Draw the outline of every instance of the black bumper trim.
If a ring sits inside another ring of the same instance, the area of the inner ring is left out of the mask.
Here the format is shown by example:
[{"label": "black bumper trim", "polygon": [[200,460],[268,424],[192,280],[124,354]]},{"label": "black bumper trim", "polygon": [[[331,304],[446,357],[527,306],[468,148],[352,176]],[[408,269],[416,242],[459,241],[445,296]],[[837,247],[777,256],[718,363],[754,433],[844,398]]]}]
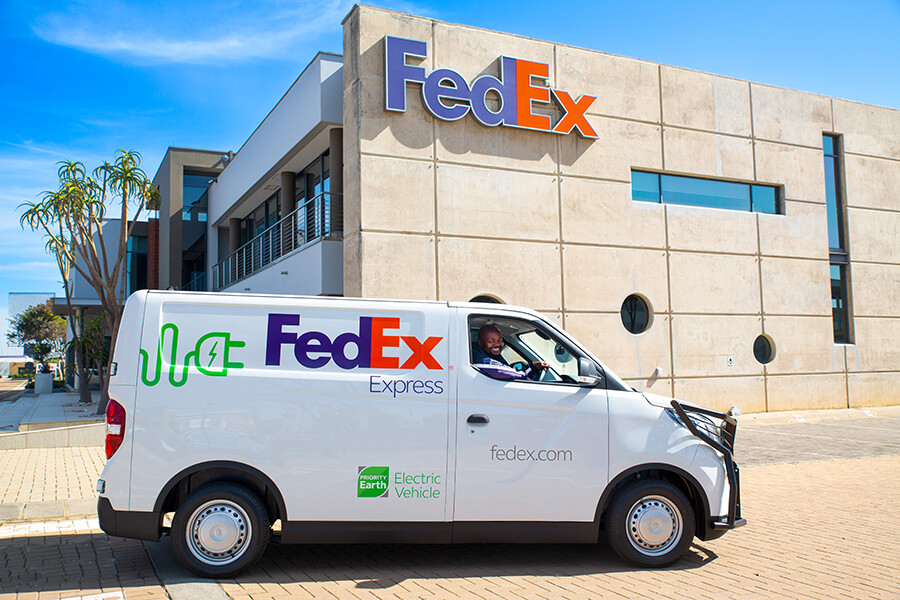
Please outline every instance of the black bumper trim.
[{"label": "black bumper trim", "polygon": [[160,514],[153,512],[129,511],[116,511],[112,506],[108,498],[99,496],[97,509],[100,528],[107,534],[112,536],[154,541],[158,541],[161,536]]}]

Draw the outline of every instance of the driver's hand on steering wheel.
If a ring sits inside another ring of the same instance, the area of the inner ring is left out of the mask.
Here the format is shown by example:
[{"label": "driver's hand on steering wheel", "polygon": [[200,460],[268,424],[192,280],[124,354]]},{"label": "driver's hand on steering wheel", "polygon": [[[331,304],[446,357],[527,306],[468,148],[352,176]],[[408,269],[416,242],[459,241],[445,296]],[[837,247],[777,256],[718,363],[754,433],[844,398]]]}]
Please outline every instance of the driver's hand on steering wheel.
[{"label": "driver's hand on steering wheel", "polygon": [[536,369],[538,369],[545,370],[550,368],[550,366],[548,362],[544,361],[536,361],[532,363],[532,367]]}]

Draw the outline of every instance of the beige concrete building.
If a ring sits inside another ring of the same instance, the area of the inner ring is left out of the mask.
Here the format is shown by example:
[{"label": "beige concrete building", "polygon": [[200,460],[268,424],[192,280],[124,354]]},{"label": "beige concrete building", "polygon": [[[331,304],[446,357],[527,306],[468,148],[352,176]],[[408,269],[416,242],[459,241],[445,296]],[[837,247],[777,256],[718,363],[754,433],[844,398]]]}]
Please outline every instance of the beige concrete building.
[{"label": "beige concrete building", "polygon": [[[556,320],[635,387],[721,409],[739,403],[745,412],[900,404],[900,162],[900,111],[882,108],[357,5],[344,21],[344,56],[318,55],[209,189],[209,289],[450,300],[492,300],[535,308]],[[265,221],[246,221],[268,201]]]}]

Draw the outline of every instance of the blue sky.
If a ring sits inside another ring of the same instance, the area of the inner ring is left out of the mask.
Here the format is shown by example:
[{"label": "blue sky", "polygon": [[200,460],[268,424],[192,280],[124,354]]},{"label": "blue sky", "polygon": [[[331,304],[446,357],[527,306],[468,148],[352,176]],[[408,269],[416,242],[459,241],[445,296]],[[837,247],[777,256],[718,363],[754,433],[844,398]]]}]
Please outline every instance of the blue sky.
[{"label": "blue sky", "polygon": [[[0,63],[3,69],[0,118],[0,332],[6,329],[8,292],[62,291],[56,269],[38,234],[19,229],[17,206],[56,186],[56,161],[81,160],[92,168],[121,148],[138,150],[144,157],[144,168],[152,178],[168,146],[237,150],[318,51],[342,52],[341,21],[354,3],[342,0],[217,1],[104,1],[36,2],[5,0],[0,5]],[[900,109],[900,0],[817,1],[767,0],[744,2],[599,1],[550,4],[532,0],[490,2],[465,0],[454,2],[371,2],[375,5],[424,16],[765,83]],[[0,354],[4,354],[5,336],[0,341]]]}]

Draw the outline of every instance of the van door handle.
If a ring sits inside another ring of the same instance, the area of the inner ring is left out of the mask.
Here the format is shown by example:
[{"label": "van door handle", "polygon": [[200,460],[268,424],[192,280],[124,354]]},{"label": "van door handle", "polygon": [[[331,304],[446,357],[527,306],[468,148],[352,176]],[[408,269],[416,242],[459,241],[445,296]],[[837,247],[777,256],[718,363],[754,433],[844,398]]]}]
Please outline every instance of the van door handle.
[{"label": "van door handle", "polygon": [[467,420],[467,424],[489,424],[490,420],[486,415],[480,414],[471,414]]}]

